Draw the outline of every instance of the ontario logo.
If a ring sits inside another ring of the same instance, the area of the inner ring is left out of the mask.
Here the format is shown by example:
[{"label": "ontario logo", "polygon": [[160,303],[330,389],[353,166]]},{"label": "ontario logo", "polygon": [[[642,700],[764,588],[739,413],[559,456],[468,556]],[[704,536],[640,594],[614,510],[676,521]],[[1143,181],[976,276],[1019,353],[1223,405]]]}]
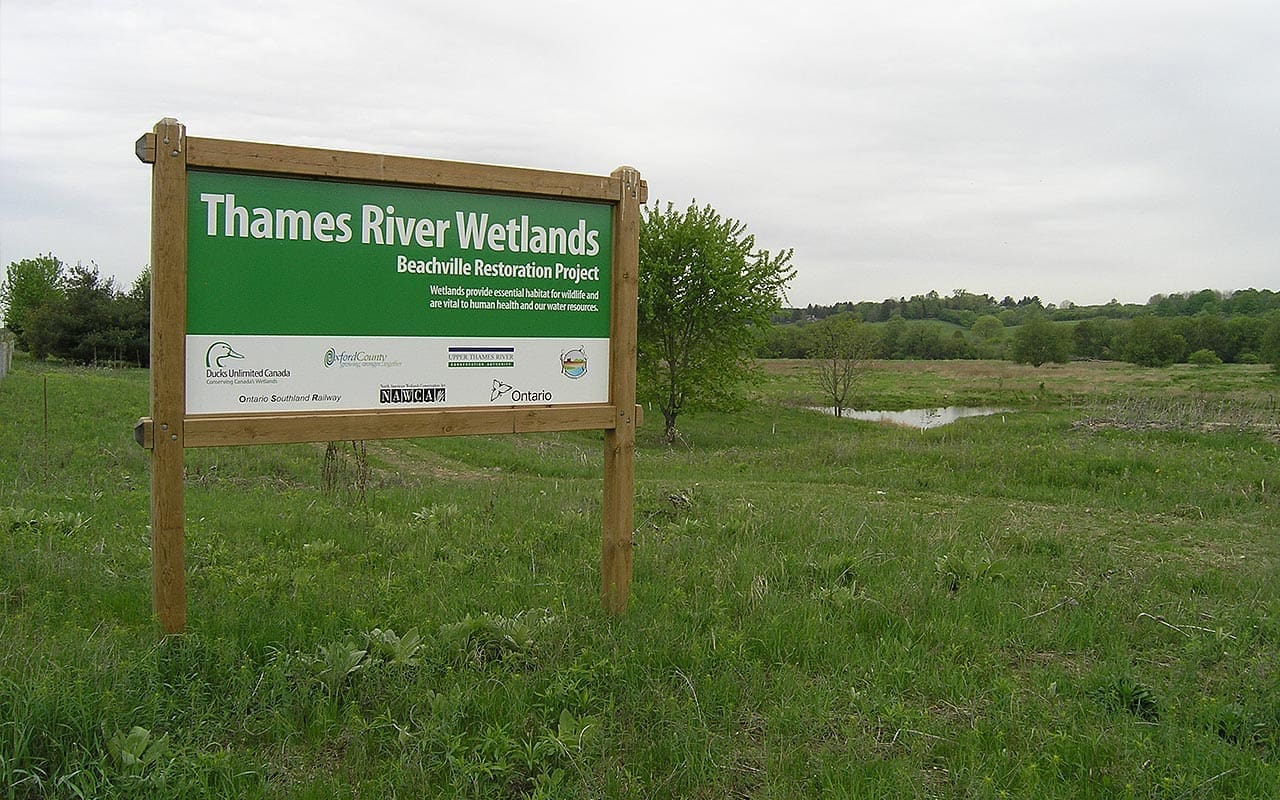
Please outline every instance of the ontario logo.
[{"label": "ontario logo", "polygon": [[206,368],[223,368],[225,359],[244,359],[243,355],[235,351],[233,347],[228,343],[224,341],[217,341],[210,345],[206,352]]},{"label": "ontario logo", "polygon": [[516,388],[495,378],[492,383],[490,403],[496,402],[505,397],[511,403],[536,403],[551,402],[553,398],[552,392],[548,390],[524,390]]},{"label": "ontario logo", "polygon": [[584,376],[587,372],[587,356],[583,347],[579,347],[568,351],[562,352],[560,358],[561,371],[564,376],[575,380]]}]

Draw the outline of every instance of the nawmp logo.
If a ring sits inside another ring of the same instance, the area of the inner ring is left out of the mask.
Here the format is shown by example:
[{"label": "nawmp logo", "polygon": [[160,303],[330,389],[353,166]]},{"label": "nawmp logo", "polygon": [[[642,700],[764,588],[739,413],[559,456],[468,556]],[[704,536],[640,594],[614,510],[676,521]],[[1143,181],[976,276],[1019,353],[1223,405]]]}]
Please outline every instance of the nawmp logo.
[{"label": "nawmp logo", "polygon": [[206,368],[223,368],[225,359],[243,359],[244,355],[237,353],[230,344],[224,341],[219,341],[212,343],[206,352]]},{"label": "nawmp logo", "polygon": [[587,372],[587,357],[584,347],[580,347],[561,353],[560,360],[561,371],[564,376],[575,380],[584,376]]}]

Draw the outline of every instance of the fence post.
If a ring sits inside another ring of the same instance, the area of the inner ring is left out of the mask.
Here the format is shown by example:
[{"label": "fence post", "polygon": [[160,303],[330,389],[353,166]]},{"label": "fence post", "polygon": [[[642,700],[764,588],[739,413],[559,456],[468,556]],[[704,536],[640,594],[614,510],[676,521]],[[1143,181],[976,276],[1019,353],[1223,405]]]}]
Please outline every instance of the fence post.
[{"label": "fence post", "polygon": [[634,479],[637,318],[639,260],[639,226],[641,183],[639,171],[624,165],[611,174],[621,182],[621,201],[615,206],[613,227],[612,316],[610,335],[610,400],[618,416],[616,427],[606,431],[604,446],[604,489],[602,513],[603,528],[601,565],[603,606],[610,614],[620,614],[626,610],[632,576],[632,551],[634,527]]},{"label": "fence post", "polygon": [[187,223],[187,180],[185,126],[168,117],[155,125],[152,182],[152,212],[151,415],[153,426],[151,493],[153,610],[166,634],[181,633],[185,628],[186,608],[184,550],[184,491],[183,458],[184,446]]}]

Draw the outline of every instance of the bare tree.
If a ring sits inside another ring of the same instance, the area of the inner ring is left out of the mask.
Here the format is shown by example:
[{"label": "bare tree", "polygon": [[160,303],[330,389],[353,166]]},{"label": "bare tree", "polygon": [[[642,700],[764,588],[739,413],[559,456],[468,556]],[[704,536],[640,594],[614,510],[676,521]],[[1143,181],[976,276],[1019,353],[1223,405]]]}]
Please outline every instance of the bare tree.
[{"label": "bare tree", "polygon": [[849,395],[865,362],[874,357],[878,342],[875,332],[856,319],[846,316],[828,318],[815,326],[813,356],[817,362],[813,370],[820,389],[833,406],[835,415],[840,418],[847,405]]}]

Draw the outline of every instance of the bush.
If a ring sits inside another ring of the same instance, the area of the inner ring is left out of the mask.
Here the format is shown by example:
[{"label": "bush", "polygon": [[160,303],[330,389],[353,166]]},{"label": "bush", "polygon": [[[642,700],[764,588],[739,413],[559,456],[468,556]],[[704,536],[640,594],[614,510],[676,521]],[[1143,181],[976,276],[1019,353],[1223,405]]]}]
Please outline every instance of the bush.
[{"label": "bush", "polygon": [[1223,363],[1222,359],[1212,350],[1205,348],[1196,351],[1188,356],[1188,362],[1195,365],[1204,366],[1219,365]]},{"label": "bush", "polygon": [[1070,343],[1067,333],[1036,313],[1030,317],[1025,324],[1016,330],[1013,335],[1012,357],[1015,362],[1029,364],[1038,367],[1047,362],[1066,363],[1070,355]]}]

